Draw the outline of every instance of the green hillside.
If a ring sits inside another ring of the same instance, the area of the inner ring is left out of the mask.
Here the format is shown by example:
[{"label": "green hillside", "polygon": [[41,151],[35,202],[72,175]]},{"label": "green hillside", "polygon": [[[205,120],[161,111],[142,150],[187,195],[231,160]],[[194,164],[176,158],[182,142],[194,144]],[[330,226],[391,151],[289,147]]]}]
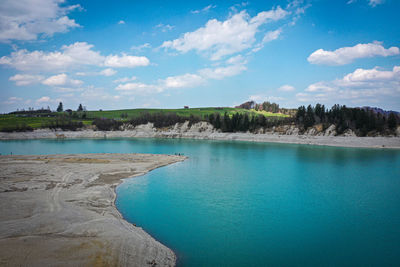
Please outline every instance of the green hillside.
[{"label": "green hillside", "polygon": [[250,116],[259,115],[263,115],[266,117],[273,117],[280,118],[289,117],[287,115],[262,111],[249,110],[240,108],[218,107],[208,107],[204,108],[160,109],[132,109],[95,111],[75,112],[70,113],[64,112],[56,112],[40,114],[8,114],[0,115],[0,131],[11,131],[14,129],[23,129],[27,127],[33,129],[44,128],[50,123],[58,119],[62,118],[77,122],[80,121],[85,125],[90,125],[95,118],[105,118],[126,121],[146,113],[154,114],[159,113],[168,114],[173,113],[183,117],[188,117],[192,115],[204,119],[206,115],[218,113],[222,115],[226,113],[231,116],[235,113],[246,113]]}]

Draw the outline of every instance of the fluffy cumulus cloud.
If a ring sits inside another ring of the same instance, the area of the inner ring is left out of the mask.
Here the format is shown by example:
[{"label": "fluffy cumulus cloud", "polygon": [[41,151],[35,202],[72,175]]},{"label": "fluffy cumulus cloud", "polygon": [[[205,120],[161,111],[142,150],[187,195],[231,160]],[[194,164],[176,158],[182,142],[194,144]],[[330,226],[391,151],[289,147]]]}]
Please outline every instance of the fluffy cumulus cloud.
[{"label": "fluffy cumulus cloud", "polygon": [[176,76],[167,77],[166,79],[161,82],[162,87],[165,88],[187,88],[194,87],[200,85],[204,83],[204,79],[200,76],[196,74],[191,74],[187,73],[187,74]]},{"label": "fluffy cumulus cloud", "polygon": [[347,74],[343,78],[332,81],[323,81],[312,84],[307,87],[304,92],[299,93],[296,95],[298,100],[306,102],[327,101],[334,99],[337,101],[351,101],[352,103],[374,101],[379,101],[386,97],[392,99],[400,99],[400,66],[395,66],[390,70],[382,70],[376,67],[372,69],[364,69],[360,68],[351,73]]},{"label": "fluffy cumulus cloud", "polygon": [[49,103],[52,102],[50,97],[46,96],[43,96],[36,100],[36,103],[41,104],[45,103]]},{"label": "fluffy cumulus cloud", "polygon": [[114,89],[121,92],[122,90],[122,94],[141,94],[141,95],[159,92],[163,91],[162,90],[159,86],[149,84],[141,83],[128,83],[124,84],[120,84]]},{"label": "fluffy cumulus cloud", "polygon": [[294,89],[296,88],[290,85],[286,84],[287,85],[283,85],[277,89],[280,91],[288,92],[296,90]]},{"label": "fluffy cumulus cloud", "polygon": [[68,13],[76,9],[81,9],[80,5],[60,6],[65,1],[61,0],[17,0],[2,0],[0,11],[0,42],[6,42],[14,40],[33,40],[37,39],[39,35],[49,36],[59,32],[66,32],[72,28],[81,26],[75,22],[75,20],[68,17]]},{"label": "fluffy cumulus cloud", "polygon": [[104,56],[100,54],[100,52],[92,50],[94,46],[85,42],[77,42],[70,45],[65,45],[61,47],[61,51],[48,52],[40,51],[36,51],[30,52],[24,49],[12,52],[10,56],[4,56],[0,58],[0,64],[9,66],[21,71],[66,71],[66,70],[79,68],[83,66],[127,67],[131,68],[141,66],[146,66],[150,64],[149,60],[145,57],[130,56],[125,54],[120,56],[114,55]]},{"label": "fluffy cumulus cloud", "polygon": [[[140,82],[120,84],[115,88],[118,91],[124,91],[124,94],[148,94],[159,93],[169,89],[191,88],[203,85],[209,80],[220,80],[232,76],[237,75],[246,70],[246,66],[247,60],[241,55],[237,55],[226,60],[223,66],[212,68],[207,68],[201,69],[196,73],[188,73],[181,75],[171,76],[164,79],[160,79],[156,82],[152,84],[138,83]],[[129,81],[129,78],[122,78],[115,82],[125,82]]]},{"label": "fluffy cumulus cloud", "polygon": [[206,79],[212,79],[219,80],[223,79],[227,77],[235,76],[241,73],[247,69],[246,65],[247,61],[242,55],[238,55],[230,58],[226,61],[226,65],[224,66],[213,68],[206,68],[199,70],[200,75]]},{"label": "fluffy cumulus cloud", "polygon": [[384,48],[380,42],[374,42],[372,43],[362,44],[358,44],[352,47],[345,47],[337,49],[333,51],[329,51],[321,49],[317,50],[310,55],[307,60],[312,64],[333,65],[343,65],[351,63],[356,59],[363,58],[368,58],[378,56],[388,57],[387,56],[399,55],[400,51],[398,47]]},{"label": "fluffy cumulus cloud", "polygon": [[119,84],[115,89],[122,92],[122,94],[132,94],[145,95],[149,94],[160,93],[168,89],[189,88],[199,86],[205,82],[204,78],[196,74],[187,73],[187,74],[180,75],[167,77],[168,78],[158,80],[155,84],[147,84],[138,82]]},{"label": "fluffy cumulus cloud", "polygon": [[116,74],[117,73],[114,69],[110,68],[106,68],[108,69],[105,69],[99,72],[101,73],[98,74],[105,76],[112,76]]},{"label": "fluffy cumulus cloud", "polygon": [[42,81],[42,84],[50,86],[79,86],[83,84],[83,82],[82,81],[69,78],[65,73],[60,74],[56,75],[55,75],[48,78]]},{"label": "fluffy cumulus cloud", "polygon": [[129,81],[133,81],[137,79],[137,77],[136,76],[132,76],[130,77],[125,77],[117,79],[112,82],[117,83],[125,83]]},{"label": "fluffy cumulus cloud", "polygon": [[192,32],[187,32],[180,38],[170,41],[165,41],[161,47],[177,50],[178,52],[185,53],[192,50],[209,53],[211,60],[219,60],[221,57],[239,52],[252,47],[256,40],[255,36],[260,27],[261,26],[269,22],[281,20],[286,17],[289,13],[278,6],[277,8],[267,11],[260,12],[256,16],[252,17],[245,11],[236,14],[224,21],[219,21],[215,19],[209,20],[204,27],[202,27]]},{"label": "fluffy cumulus cloud", "polygon": [[40,75],[21,74],[17,74],[9,78],[10,81],[14,81],[17,86],[22,86],[29,85],[33,84],[38,83],[43,80],[44,77]]},{"label": "fluffy cumulus cloud", "polygon": [[122,56],[112,55],[106,57],[104,63],[105,66],[112,67],[120,68],[121,67],[129,67],[131,68],[141,66],[146,66],[150,64],[150,62],[147,57],[141,56],[131,56],[124,54]]}]

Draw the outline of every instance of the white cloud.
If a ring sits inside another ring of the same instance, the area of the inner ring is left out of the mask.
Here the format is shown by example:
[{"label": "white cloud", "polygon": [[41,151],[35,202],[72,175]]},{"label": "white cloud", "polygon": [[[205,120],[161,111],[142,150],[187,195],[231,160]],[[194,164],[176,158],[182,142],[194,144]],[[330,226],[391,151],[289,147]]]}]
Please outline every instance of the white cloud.
[{"label": "white cloud", "polygon": [[201,69],[199,72],[204,78],[220,80],[225,78],[237,75],[246,70],[248,68],[243,64],[235,64],[233,65],[229,65],[224,67],[210,68]]},{"label": "white cloud", "polygon": [[378,5],[383,4],[384,0],[369,0],[369,5],[373,7],[374,7]]},{"label": "white cloud", "polygon": [[117,73],[116,71],[110,68],[106,68],[108,69],[105,69],[101,71],[100,72],[99,74],[106,76],[111,76]]},{"label": "white cloud", "polygon": [[176,27],[168,24],[159,23],[159,24],[154,27],[157,29],[161,29],[162,32],[166,32],[171,30],[175,28]]},{"label": "white cloud", "polygon": [[42,80],[43,80],[43,76],[39,75],[20,74],[17,74],[9,78],[10,81],[15,81],[16,85],[18,86],[22,86],[38,83]]},{"label": "white cloud", "polygon": [[137,79],[137,77],[133,76],[131,77],[125,77],[117,79],[112,82],[117,83],[125,83],[129,81],[133,81]]},{"label": "white cloud", "polygon": [[280,91],[288,92],[296,90],[295,89],[295,87],[285,84],[287,85],[283,85],[277,89]]},{"label": "white cloud", "polygon": [[116,68],[125,67],[129,67],[131,68],[141,66],[146,66],[150,64],[150,62],[147,57],[141,56],[131,56],[124,54],[121,56],[113,55],[107,56],[105,60],[104,65],[110,67],[118,67]]},{"label": "white cloud", "polygon": [[132,46],[131,49],[132,50],[142,51],[143,50],[149,48],[151,48],[151,45],[148,43],[144,43],[144,44],[136,46]]},{"label": "white cloud", "polygon": [[260,26],[273,21],[277,21],[286,17],[289,13],[278,6],[278,7],[269,11],[265,11],[258,13],[255,17],[250,17],[246,11],[243,11],[222,22],[215,19],[209,20],[204,27],[202,27],[192,32],[187,32],[180,38],[170,41],[165,41],[162,45],[162,47],[176,50],[183,53],[193,50],[200,52],[209,52],[211,60],[218,60],[224,56],[233,54],[249,48],[256,42],[255,36]]},{"label": "white cloud", "polygon": [[12,52],[9,57],[5,56],[0,58],[0,64],[11,66],[19,70],[27,71],[34,70],[32,71],[41,70],[46,71],[63,70],[84,65],[100,65],[104,59],[99,52],[96,52],[90,49],[94,46],[83,42],[77,42],[69,46],[63,45],[60,51],[51,52],[37,51],[29,52],[25,49]]},{"label": "white cloud", "polygon": [[[384,3],[384,0],[366,0],[371,7],[376,7],[376,6]],[[347,4],[351,4],[357,2],[357,0],[349,0],[347,3]]]},{"label": "white cloud", "polygon": [[282,33],[282,29],[278,29],[273,31],[268,31],[264,36],[261,42],[262,43],[257,44],[252,50],[252,52],[256,52],[263,48],[265,44],[274,40],[278,39],[281,33]]},{"label": "white cloud", "polygon": [[396,99],[400,99],[400,66],[394,66],[392,70],[381,70],[376,67],[372,69],[357,69],[353,72],[346,75],[342,78],[331,81],[322,81],[309,85],[305,90],[306,93],[300,93],[296,95],[297,99],[304,102],[327,101],[335,100],[336,101],[343,101],[348,100],[354,103],[365,101],[365,103],[373,101],[380,101],[383,103],[388,100],[388,96],[391,100]]},{"label": "white cloud", "polygon": [[187,73],[187,74],[175,76],[167,77],[165,80],[161,81],[161,84],[162,88],[185,88],[194,87],[202,84],[205,82],[203,78],[203,77],[200,76],[196,74],[191,74]]},{"label": "white cloud", "polygon": [[209,11],[209,10],[217,7],[218,6],[214,5],[211,4],[199,10],[195,10],[191,11],[191,13],[196,14]]},{"label": "white cloud", "polygon": [[129,94],[133,93],[142,94],[148,94],[157,92],[161,92],[161,89],[158,87],[154,85],[152,85],[141,83],[128,83],[124,84],[121,84],[116,87],[115,90],[120,91],[124,91],[124,92]]},{"label": "white cloud", "polygon": [[334,90],[336,89],[329,85],[324,82],[319,82],[312,84],[308,86],[305,90],[307,92],[329,92],[336,91]]},{"label": "white cloud", "polygon": [[34,71],[38,72],[43,71],[65,71],[69,69],[75,69],[84,66],[88,66],[127,67],[133,68],[131,67],[145,66],[149,65],[149,60],[145,57],[130,56],[125,54],[121,56],[115,55],[103,56],[97,51],[92,50],[93,45],[83,42],[77,42],[70,45],[65,45],[61,47],[61,51],[47,52],[37,50],[32,52],[30,52],[24,49],[12,52],[10,56],[4,56],[0,58],[0,64],[7,65],[19,70],[28,71]]},{"label": "white cloud", "polygon": [[123,91],[123,94],[139,94],[143,95],[147,94],[160,93],[168,89],[188,88],[198,86],[204,83],[206,81],[202,77],[196,74],[191,74],[187,73],[187,74],[180,75],[167,77],[166,79],[158,80],[156,84],[152,84],[138,83],[140,82],[132,83],[120,84],[114,89],[118,91]]},{"label": "white cloud", "polygon": [[75,80],[70,78],[64,73],[61,74],[52,76],[42,81],[43,84],[50,86],[62,86],[66,85],[73,86],[78,86],[83,84],[84,83],[80,80]]},{"label": "white cloud", "polygon": [[253,102],[259,103],[267,101],[274,102],[278,102],[286,99],[282,97],[273,96],[269,96],[261,94],[258,95],[251,95],[249,98],[250,101],[255,101]]},{"label": "white cloud", "polygon": [[19,97],[16,97],[12,96],[14,97],[10,97],[5,101],[3,101],[4,104],[9,105],[18,103],[22,101],[23,101],[23,99]]},{"label": "white cloud", "polygon": [[247,69],[246,65],[247,63],[247,59],[246,59],[241,55],[237,55],[226,60],[226,66],[213,68],[206,68],[199,70],[199,73],[203,78],[208,79],[213,79],[220,80],[229,77],[237,75],[241,73]]},{"label": "white cloud", "polygon": [[398,47],[392,47],[385,49],[380,42],[374,42],[372,43],[362,44],[358,44],[352,47],[345,47],[337,49],[334,51],[327,51],[322,49],[318,49],[309,56],[307,60],[312,64],[337,65],[342,65],[346,64],[351,63],[356,59],[363,58],[368,58],[378,56],[388,57],[387,56],[399,55],[400,51]]},{"label": "white cloud", "polygon": [[39,35],[50,36],[59,32],[67,32],[70,28],[81,27],[74,20],[69,18],[67,15],[70,11],[77,9],[81,9],[80,5],[60,6],[65,1],[59,0],[17,0],[2,0],[0,11],[0,42],[6,42],[14,40],[36,40]]},{"label": "white cloud", "polygon": [[266,43],[272,41],[272,40],[276,40],[278,38],[282,31],[281,29],[277,29],[279,30],[271,31],[267,32],[264,37],[262,41],[262,43]]},{"label": "white cloud", "polygon": [[125,21],[123,20],[121,20],[117,23],[120,24],[125,24]]},{"label": "white cloud", "polygon": [[111,68],[108,68],[101,71],[95,72],[76,72],[75,75],[80,76],[96,76],[100,75],[105,76],[111,76],[116,74],[118,72]]},{"label": "white cloud", "polygon": [[36,100],[36,103],[40,104],[41,103],[47,103],[51,102],[51,98],[47,96],[44,96]]},{"label": "white cloud", "polygon": [[[133,83],[120,84],[114,89],[121,91],[125,91],[131,93],[147,94],[156,93],[160,93],[168,89],[187,88],[197,87],[206,83],[210,79],[216,79],[218,80],[239,74],[246,69],[247,60],[241,55],[237,55],[226,60],[225,66],[221,67],[200,69],[197,74],[189,73],[181,75],[172,76],[159,80],[153,84]],[[123,78],[113,81],[116,82],[125,82],[129,81],[129,78]],[[135,79],[137,77],[131,77]]]}]

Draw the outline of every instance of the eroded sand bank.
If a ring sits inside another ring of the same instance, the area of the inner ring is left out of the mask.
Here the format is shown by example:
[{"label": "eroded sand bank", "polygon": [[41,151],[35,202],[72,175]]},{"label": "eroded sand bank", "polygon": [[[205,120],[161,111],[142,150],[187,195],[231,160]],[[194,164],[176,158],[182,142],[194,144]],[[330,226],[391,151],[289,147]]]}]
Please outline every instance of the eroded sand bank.
[{"label": "eroded sand bank", "polygon": [[174,266],[177,259],[171,250],[154,239],[143,230],[125,221],[114,206],[115,188],[123,178],[141,175],[155,168],[184,160],[184,156],[138,154],[76,154],[72,155],[22,156],[0,156],[0,265],[11,266],[165,266]]}]

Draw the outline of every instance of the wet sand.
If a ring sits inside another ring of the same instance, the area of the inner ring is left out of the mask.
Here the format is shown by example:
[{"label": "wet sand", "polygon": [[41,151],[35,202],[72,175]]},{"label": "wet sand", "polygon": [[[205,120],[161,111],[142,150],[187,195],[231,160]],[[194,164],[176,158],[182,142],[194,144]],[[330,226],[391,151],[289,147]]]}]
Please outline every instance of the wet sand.
[{"label": "wet sand", "polygon": [[177,258],[171,250],[154,239],[141,228],[133,225],[124,220],[114,205],[116,195],[115,188],[125,178],[142,175],[155,168],[182,161],[186,158],[182,156],[139,154],[76,154],[72,155],[22,156],[0,156],[0,266],[174,266]]}]

